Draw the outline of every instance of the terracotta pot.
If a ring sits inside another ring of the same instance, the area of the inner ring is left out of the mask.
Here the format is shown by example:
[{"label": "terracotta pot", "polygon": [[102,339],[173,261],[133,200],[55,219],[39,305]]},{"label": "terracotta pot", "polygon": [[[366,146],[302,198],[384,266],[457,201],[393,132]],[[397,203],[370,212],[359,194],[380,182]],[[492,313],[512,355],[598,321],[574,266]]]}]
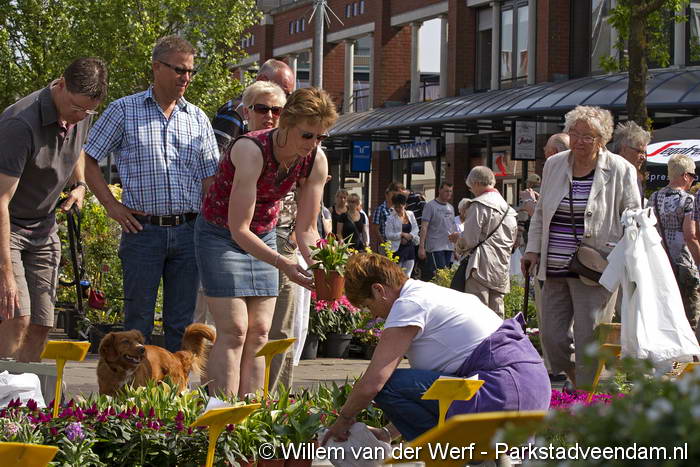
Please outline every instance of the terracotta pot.
[{"label": "terracotta pot", "polygon": [[314,276],[315,288],[318,300],[335,300],[341,297],[344,292],[344,284],[345,278],[335,271],[328,272],[318,269],[313,269]]},{"label": "terracotta pot", "polygon": [[284,466],[287,467],[310,467],[312,464],[313,460],[311,459],[287,459],[285,462]]},{"label": "terracotta pot", "polygon": [[260,467],[284,467],[285,465],[286,460],[284,459],[258,459],[257,466]]}]

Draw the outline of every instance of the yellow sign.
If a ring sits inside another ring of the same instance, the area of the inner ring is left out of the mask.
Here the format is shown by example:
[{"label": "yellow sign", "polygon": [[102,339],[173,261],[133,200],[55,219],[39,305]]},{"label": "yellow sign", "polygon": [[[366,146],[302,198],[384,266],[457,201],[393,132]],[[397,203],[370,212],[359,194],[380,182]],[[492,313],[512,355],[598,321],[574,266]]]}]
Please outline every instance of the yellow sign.
[{"label": "yellow sign", "polygon": [[64,366],[67,360],[76,361],[80,361],[84,360],[90,346],[90,342],[60,341],[48,341],[41,356],[42,359],[55,359],[57,368],[57,378],[55,390],[55,395],[53,411],[53,417],[57,417],[60,404],[62,383]]},{"label": "yellow sign", "polygon": [[10,443],[0,442],[0,457],[3,467],[45,467],[52,461],[58,451],[58,447],[54,446],[40,445],[20,443]]},{"label": "yellow sign", "polygon": [[484,383],[484,380],[478,380],[462,378],[438,378],[422,396],[423,400],[439,400],[439,418],[438,425],[444,424],[447,412],[452,402],[456,400],[470,400]]},{"label": "yellow sign", "polygon": [[239,423],[247,417],[255,410],[262,406],[259,404],[252,404],[221,408],[214,409],[207,411],[199,417],[190,425],[191,427],[200,426],[207,426],[209,431],[209,442],[206,465],[208,467],[212,467],[213,465],[216,441],[226,425]]},{"label": "yellow sign", "polygon": [[286,352],[289,347],[296,341],[296,338],[287,338],[289,339],[284,339],[269,341],[264,346],[256,355],[256,357],[265,357],[265,366],[264,393],[264,397],[268,398],[270,371],[271,362],[275,355]]},{"label": "yellow sign", "polygon": [[[507,425],[515,425],[530,434],[535,433],[547,411],[509,411],[505,412],[492,412],[458,415],[452,417],[443,424],[433,428],[412,441],[408,445],[402,452],[392,451],[393,457],[385,463],[402,463],[424,461],[427,467],[440,466],[457,466],[461,467],[466,464],[497,459],[497,453],[492,442],[497,431]],[[403,456],[397,459],[396,454]]]}]

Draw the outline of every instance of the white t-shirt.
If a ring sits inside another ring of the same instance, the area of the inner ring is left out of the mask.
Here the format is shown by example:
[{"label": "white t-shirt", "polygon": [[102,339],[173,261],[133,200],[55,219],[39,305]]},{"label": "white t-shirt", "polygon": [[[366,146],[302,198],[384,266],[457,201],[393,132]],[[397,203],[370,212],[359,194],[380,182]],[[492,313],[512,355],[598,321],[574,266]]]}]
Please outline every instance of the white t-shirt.
[{"label": "white t-shirt", "polygon": [[454,374],[465,360],[482,341],[498,329],[503,322],[492,310],[487,307],[474,295],[463,293],[431,283],[409,279],[402,288],[399,298],[395,301],[385,322],[384,328],[414,326],[421,328],[413,340],[407,354],[411,368]]}]

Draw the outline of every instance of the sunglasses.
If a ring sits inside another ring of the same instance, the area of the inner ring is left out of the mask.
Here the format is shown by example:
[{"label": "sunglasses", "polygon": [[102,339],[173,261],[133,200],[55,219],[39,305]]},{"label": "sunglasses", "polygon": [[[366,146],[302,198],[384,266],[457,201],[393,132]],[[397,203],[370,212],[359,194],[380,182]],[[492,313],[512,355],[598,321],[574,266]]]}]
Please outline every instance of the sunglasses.
[{"label": "sunglasses", "polygon": [[300,134],[303,139],[310,140],[315,138],[320,142],[324,140],[329,137],[329,135],[324,133],[324,134],[315,135],[314,133],[305,131]]},{"label": "sunglasses", "polygon": [[264,115],[270,112],[275,117],[279,117],[283,109],[282,107],[276,106],[271,107],[263,104],[255,104],[247,106],[249,109],[259,114]]},{"label": "sunglasses", "polygon": [[197,74],[198,70],[196,69],[191,69],[181,68],[170,64],[160,60],[157,61],[162,64],[176,72],[179,76],[182,76],[189,73],[190,76],[193,77]]}]

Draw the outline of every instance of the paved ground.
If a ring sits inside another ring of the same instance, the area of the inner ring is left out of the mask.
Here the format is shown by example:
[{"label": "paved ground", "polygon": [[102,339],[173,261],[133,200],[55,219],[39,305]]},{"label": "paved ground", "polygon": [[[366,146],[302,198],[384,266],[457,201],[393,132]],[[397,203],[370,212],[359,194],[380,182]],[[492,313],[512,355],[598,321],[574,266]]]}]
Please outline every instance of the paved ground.
[{"label": "paved ground", "polygon": [[[294,387],[315,387],[321,382],[333,382],[342,383],[347,379],[351,381],[362,374],[369,364],[369,360],[342,359],[321,358],[313,360],[302,360],[294,372]],[[66,394],[89,394],[98,390],[96,371],[98,356],[90,353],[83,362],[67,362],[65,369],[64,378],[66,385]],[[403,361],[401,367],[408,367],[407,359]],[[198,383],[196,375],[193,379],[193,383]]]}]

